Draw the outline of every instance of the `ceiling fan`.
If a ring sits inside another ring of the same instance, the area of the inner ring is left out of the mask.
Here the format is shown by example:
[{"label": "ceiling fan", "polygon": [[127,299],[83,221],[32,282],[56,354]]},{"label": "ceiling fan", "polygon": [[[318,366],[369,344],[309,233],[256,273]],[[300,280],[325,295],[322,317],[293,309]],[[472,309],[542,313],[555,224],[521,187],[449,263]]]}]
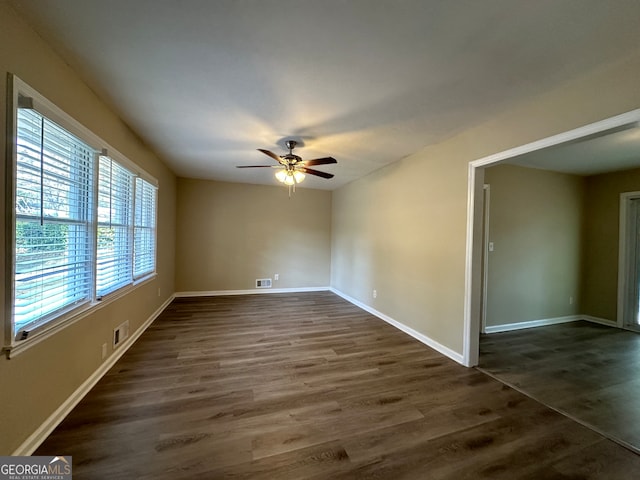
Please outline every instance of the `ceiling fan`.
[{"label": "ceiling fan", "polygon": [[337,160],[332,157],[326,157],[308,160],[304,160],[299,156],[292,153],[297,144],[296,140],[287,140],[285,146],[289,149],[289,153],[279,156],[269,150],[259,149],[258,150],[278,162],[278,165],[257,165],[237,166],[237,168],[275,168],[279,170],[274,174],[277,180],[295,189],[295,185],[301,183],[307,174],[329,179],[335,175],[309,168],[309,166],[336,164]]}]

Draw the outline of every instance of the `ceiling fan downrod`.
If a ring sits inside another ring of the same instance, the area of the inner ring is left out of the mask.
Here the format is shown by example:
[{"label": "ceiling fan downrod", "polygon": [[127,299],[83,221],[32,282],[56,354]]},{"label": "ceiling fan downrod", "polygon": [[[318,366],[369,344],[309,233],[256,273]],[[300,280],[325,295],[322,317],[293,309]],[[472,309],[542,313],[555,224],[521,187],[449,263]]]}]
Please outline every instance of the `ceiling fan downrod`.
[{"label": "ceiling fan downrod", "polygon": [[292,150],[296,147],[297,143],[297,141],[293,140],[287,140],[285,143],[286,146],[289,150],[289,154],[292,154]]}]

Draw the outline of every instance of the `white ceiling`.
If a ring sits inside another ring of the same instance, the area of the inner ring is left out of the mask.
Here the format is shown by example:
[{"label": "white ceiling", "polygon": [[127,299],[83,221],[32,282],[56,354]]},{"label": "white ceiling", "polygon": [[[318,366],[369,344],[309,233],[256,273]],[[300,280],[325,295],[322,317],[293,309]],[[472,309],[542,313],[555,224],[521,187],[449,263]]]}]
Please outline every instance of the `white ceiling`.
[{"label": "white ceiling", "polygon": [[337,175],[331,180],[307,177],[304,187],[333,189],[450,136],[522,100],[640,48],[640,0],[182,0],[12,0],[12,4],[82,77],[180,176],[239,182],[276,184],[272,169],[236,169],[235,165],[271,163],[257,148],[284,153],[284,141],[290,137],[305,144],[295,152],[305,159],[333,155],[340,163],[317,168]]},{"label": "white ceiling", "polygon": [[635,127],[609,132],[576,141],[562,144],[528,153],[511,159],[506,163],[535,168],[585,176],[601,174],[607,172],[626,170],[640,167],[640,126],[636,124]]}]

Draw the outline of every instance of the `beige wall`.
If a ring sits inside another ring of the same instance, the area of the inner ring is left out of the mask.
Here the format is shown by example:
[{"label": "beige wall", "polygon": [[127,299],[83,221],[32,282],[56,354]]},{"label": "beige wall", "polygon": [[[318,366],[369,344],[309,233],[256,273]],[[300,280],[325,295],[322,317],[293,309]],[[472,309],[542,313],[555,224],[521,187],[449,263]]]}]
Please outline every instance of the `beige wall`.
[{"label": "beige wall", "polygon": [[[438,144],[429,146],[400,162],[377,171],[334,192],[332,247],[332,286],[459,353],[463,354],[468,163],[486,156],[607,118],[640,107],[640,91],[637,80],[640,76],[640,50],[633,54],[543,95],[520,103],[480,125]],[[371,295],[371,288],[378,288],[379,297],[374,300]]]},{"label": "beige wall", "polygon": [[490,206],[489,239],[494,245],[494,251],[488,254],[487,287],[487,326],[493,326],[559,317],[581,313],[579,308],[580,300],[582,232],[585,179],[582,177],[509,165],[500,165],[485,169],[485,184],[490,185]]},{"label": "beige wall", "polygon": [[[362,302],[449,347],[461,346],[461,333],[452,322],[452,318],[462,318],[464,301],[455,287],[459,272],[464,270],[464,253],[466,222],[466,185],[466,165],[461,162],[450,162],[448,158],[436,158],[426,162],[404,161],[379,171],[334,192],[333,206],[332,287]],[[464,178],[463,182],[451,183],[447,178]],[[377,292],[377,299],[372,294],[374,288]]]},{"label": "beige wall", "polygon": [[[128,318],[132,334],[174,291],[175,205],[175,177],[141,142],[127,127],[82,81],[14,12],[4,1],[0,0],[0,92],[0,143],[6,143],[6,72],[14,73],[62,109],[124,154],[159,180],[158,239],[158,275],[156,279],[138,288],[129,295],[110,304],[9,360],[0,357],[0,455],[11,454],[33,432],[102,364],[101,347],[103,343],[111,344],[112,328]],[[0,210],[5,210],[5,159],[3,154],[0,170]],[[0,289],[0,323],[4,324],[5,304],[4,289]],[[6,231],[5,214],[0,219],[0,230]],[[5,251],[5,239],[3,234],[0,238],[1,251]],[[1,255],[0,260],[5,273],[5,256]]]},{"label": "beige wall", "polygon": [[586,177],[587,194],[585,204],[586,216],[584,239],[584,262],[585,266],[582,289],[583,294],[582,313],[615,322],[617,315],[618,254],[619,230],[620,193],[640,191],[640,169]]},{"label": "beige wall", "polygon": [[273,282],[273,288],[306,287],[328,287],[330,278],[331,192],[300,188],[289,198],[286,187],[242,184],[188,179],[178,179],[176,274],[176,291],[187,292],[254,289],[257,278],[272,278],[276,272],[280,279]]}]

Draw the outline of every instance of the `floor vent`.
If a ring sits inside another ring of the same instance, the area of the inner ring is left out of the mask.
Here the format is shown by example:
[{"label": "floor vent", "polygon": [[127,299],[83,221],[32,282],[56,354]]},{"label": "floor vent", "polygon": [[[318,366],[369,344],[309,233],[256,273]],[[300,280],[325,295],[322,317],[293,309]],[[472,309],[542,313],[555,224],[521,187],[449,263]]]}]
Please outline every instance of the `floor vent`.
[{"label": "floor vent", "polygon": [[113,349],[117,348],[121,342],[125,340],[128,336],[129,332],[129,321],[127,320],[114,329],[113,342]]},{"label": "floor vent", "polygon": [[256,279],[256,288],[271,288],[272,286],[272,281],[271,277],[266,279]]}]

